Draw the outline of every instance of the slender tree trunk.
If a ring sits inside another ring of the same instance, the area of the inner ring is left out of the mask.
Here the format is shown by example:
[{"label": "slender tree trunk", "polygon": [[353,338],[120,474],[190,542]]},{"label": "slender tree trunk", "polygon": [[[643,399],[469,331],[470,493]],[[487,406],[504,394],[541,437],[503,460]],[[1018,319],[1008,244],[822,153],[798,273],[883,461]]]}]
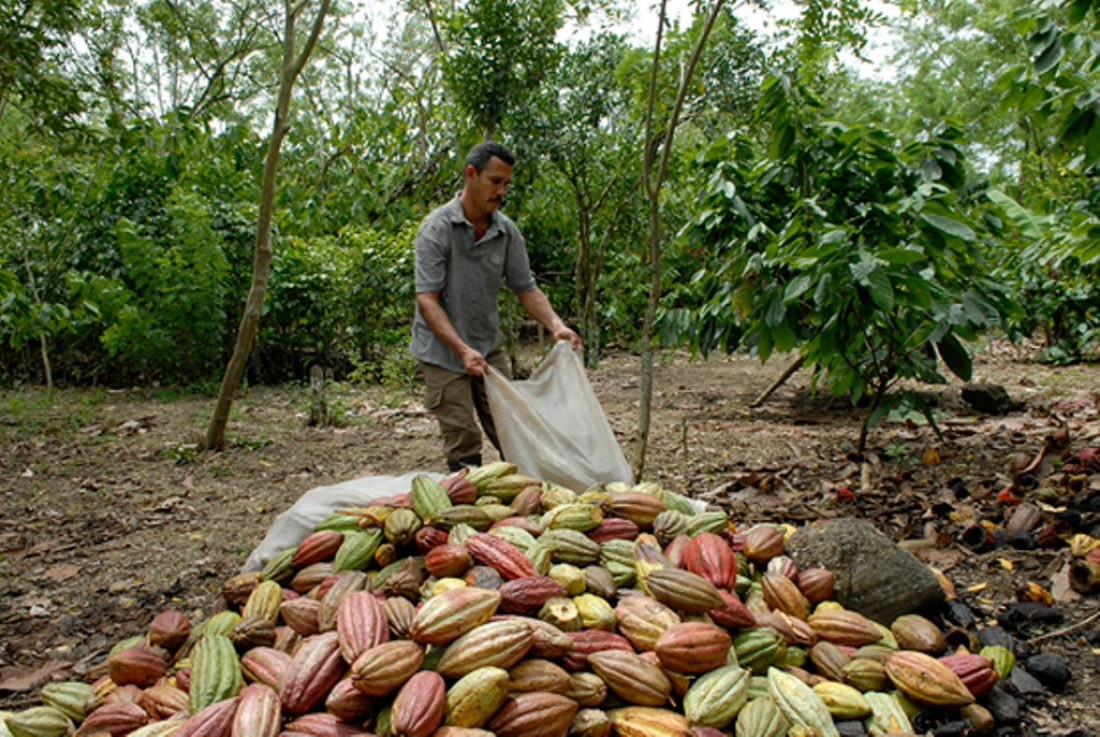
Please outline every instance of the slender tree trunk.
[{"label": "slender tree trunk", "polygon": [[800,368],[804,362],[804,357],[798,354],[779,377],[770,385],[755,399],[749,405],[750,408],[756,408],[760,406]]},{"label": "slender tree trunk", "polygon": [[[660,192],[666,172],[672,144],[689,83],[707,40],[724,2],[716,0],[710,10],[688,63],[683,72],[674,104],[662,140],[658,141],[653,126],[653,116],[656,105],[658,73],[660,63],[662,34],[666,21],[666,0],[662,0],[659,11],[659,20],[652,64],[645,125],[643,178],[650,205],[650,227],[649,250],[651,274],[650,292],[641,337],[642,368],[638,434],[632,465],[635,481],[641,480],[644,470],[650,428],[653,380],[653,338],[656,310],[661,292]],[[658,149],[662,155],[654,173],[653,160]]]},{"label": "slender tree trunk", "polygon": [[260,202],[255,239],[252,281],[239,327],[234,350],[224,374],[213,415],[204,439],[204,448],[217,451],[223,447],[225,431],[236,388],[244,372],[254,337],[257,332],[273,256],[271,241],[271,224],[274,207],[277,169],[282,143],[289,129],[289,109],[294,83],[309,57],[320,35],[331,0],[322,0],[306,43],[299,56],[295,57],[295,27],[297,18],[307,6],[309,0],[303,0],[292,8],[290,0],[286,0],[283,46],[283,66],[273,126],[263,170]]}]

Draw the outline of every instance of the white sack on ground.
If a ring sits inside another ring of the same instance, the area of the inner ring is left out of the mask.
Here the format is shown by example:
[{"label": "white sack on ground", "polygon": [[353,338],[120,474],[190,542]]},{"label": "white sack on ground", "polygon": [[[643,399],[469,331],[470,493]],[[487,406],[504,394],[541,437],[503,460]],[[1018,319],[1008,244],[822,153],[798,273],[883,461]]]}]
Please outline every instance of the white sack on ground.
[{"label": "white sack on ground", "polygon": [[412,480],[415,476],[424,474],[436,480],[443,478],[440,473],[417,471],[398,476],[381,475],[356,478],[338,484],[313,488],[302,495],[291,508],[279,515],[269,529],[263,541],[249,556],[242,570],[247,571],[258,571],[275,555],[288,548],[297,546],[313,529],[315,525],[338,509],[369,506],[375,500],[410,491]]},{"label": "white sack on ground", "polygon": [[517,466],[519,473],[567,487],[579,492],[596,483],[632,482],[632,473],[589,382],[579,355],[571,349],[568,341],[559,341],[547,357],[526,380],[510,381],[492,367],[486,376],[487,395],[504,458]]}]

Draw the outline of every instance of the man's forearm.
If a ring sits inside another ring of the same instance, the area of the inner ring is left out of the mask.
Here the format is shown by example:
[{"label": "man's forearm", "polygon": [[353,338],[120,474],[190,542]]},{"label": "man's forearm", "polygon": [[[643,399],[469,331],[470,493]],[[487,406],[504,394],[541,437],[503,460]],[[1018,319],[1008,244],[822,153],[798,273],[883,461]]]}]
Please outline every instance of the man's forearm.
[{"label": "man's forearm", "polygon": [[522,305],[529,315],[552,333],[556,333],[567,327],[555,311],[544,293],[537,287],[529,292],[516,292]]}]

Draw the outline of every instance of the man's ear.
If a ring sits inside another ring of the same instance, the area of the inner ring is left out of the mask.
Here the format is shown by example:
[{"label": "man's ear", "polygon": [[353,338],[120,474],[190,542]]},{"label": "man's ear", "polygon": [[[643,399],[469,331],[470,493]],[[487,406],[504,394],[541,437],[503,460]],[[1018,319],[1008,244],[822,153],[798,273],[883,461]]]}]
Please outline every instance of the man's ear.
[{"label": "man's ear", "polygon": [[476,168],[472,165],[467,165],[464,171],[466,180],[471,179],[476,176],[477,172]]}]

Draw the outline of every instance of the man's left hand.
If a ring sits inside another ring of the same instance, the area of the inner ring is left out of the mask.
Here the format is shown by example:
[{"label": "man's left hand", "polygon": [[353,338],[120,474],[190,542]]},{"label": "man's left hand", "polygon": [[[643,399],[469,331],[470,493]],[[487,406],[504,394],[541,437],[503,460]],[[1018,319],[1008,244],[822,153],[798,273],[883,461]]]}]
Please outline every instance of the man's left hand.
[{"label": "man's left hand", "polygon": [[560,341],[567,340],[570,342],[571,348],[575,350],[582,347],[582,342],[578,334],[568,327],[563,327],[553,333],[554,341]]}]

